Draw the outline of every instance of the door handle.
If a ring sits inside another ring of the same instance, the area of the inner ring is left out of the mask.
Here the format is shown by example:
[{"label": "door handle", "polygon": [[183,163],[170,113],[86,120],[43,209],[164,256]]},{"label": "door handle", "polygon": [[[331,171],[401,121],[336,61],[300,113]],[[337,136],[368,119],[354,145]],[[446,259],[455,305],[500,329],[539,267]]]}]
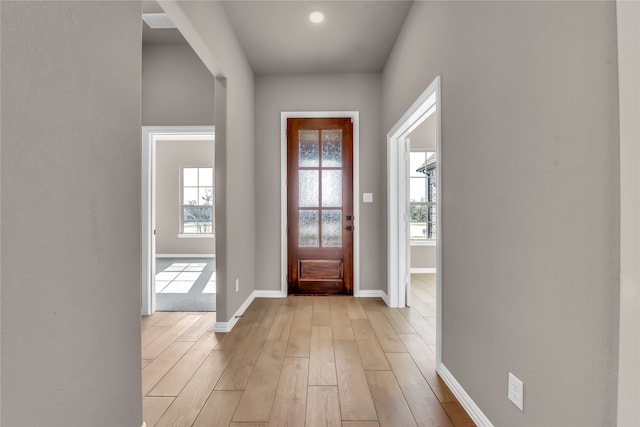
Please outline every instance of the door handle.
[{"label": "door handle", "polygon": [[344,226],[344,230],[349,231],[353,231],[354,227],[353,229],[353,226],[349,225],[345,227]]}]

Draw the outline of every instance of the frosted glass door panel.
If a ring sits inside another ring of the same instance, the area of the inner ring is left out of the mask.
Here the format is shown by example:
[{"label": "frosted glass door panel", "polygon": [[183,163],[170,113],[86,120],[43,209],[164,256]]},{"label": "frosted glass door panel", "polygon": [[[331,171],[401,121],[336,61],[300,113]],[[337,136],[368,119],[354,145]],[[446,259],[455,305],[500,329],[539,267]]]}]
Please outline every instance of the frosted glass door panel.
[{"label": "frosted glass door panel", "polygon": [[324,130],[322,133],[322,161],[323,167],[342,167],[342,130]]},{"label": "frosted glass door panel", "polygon": [[342,247],[342,210],[322,210],[322,247]]},{"label": "frosted glass door panel", "polygon": [[319,175],[318,170],[299,170],[299,207],[319,207]]},{"label": "frosted glass door panel", "polygon": [[322,170],[322,207],[342,207],[342,170]]},{"label": "frosted glass door panel", "polygon": [[319,210],[301,210],[299,213],[299,247],[319,247]]},{"label": "frosted glass door panel", "polygon": [[319,130],[299,130],[299,167],[319,167]]}]

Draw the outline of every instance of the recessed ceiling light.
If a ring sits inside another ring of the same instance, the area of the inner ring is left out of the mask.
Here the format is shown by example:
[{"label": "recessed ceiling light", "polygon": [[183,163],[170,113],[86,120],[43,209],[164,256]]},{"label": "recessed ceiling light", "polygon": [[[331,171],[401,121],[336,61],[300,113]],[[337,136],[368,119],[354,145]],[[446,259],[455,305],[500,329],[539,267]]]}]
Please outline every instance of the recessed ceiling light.
[{"label": "recessed ceiling light", "polygon": [[323,22],[325,18],[324,14],[321,11],[315,10],[309,14],[309,20],[313,23],[317,24]]},{"label": "recessed ceiling light", "polygon": [[177,28],[172,21],[166,13],[145,13],[142,17],[149,27],[153,29],[160,29]]}]

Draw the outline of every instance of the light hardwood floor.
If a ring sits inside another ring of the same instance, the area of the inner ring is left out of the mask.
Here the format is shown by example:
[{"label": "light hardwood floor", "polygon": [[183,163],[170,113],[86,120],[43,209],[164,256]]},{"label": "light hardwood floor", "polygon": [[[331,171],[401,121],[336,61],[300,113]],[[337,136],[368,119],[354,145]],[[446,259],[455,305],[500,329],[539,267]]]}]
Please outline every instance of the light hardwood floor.
[{"label": "light hardwood floor", "polygon": [[207,330],[215,321],[215,313],[159,312],[142,320],[144,419],[147,426],[235,426],[336,426],[340,427],[473,426],[473,422],[435,372],[435,283],[433,275],[412,276],[413,307],[401,309],[390,309],[378,298],[300,296],[283,299],[256,299],[230,333],[218,334]]}]

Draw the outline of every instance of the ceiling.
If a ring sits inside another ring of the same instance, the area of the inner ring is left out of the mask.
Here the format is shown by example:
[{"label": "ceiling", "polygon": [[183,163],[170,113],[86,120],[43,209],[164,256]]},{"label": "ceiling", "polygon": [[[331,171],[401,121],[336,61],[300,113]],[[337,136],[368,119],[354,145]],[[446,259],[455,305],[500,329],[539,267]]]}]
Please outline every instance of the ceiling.
[{"label": "ceiling", "polygon": [[[178,29],[151,29],[147,24],[143,22],[143,28],[142,37],[143,43],[148,44],[179,43],[186,43],[186,41]],[[158,3],[154,0],[145,0],[143,3],[143,13],[164,13],[164,11]]]},{"label": "ceiling", "polygon": [[[403,0],[337,1],[279,1],[264,0],[260,1],[227,1],[223,3],[231,24],[256,74],[310,73],[381,72],[408,12],[411,2]],[[321,10],[325,15],[325,21],[320,24],[312,24],[307,17],[312,10]]]},{"label": "ceiling", "polygon": [[[253,69],[256,74],[269,74],[381,72],[405,19],[412,2],[407,0],[340,0],[320,1],[306,0],[290,1],[259,0],[255,1],[223,1],[224,8],[239,41]],[[143,43],[185,43],[184,39],[177,29],[151,29],[143,23]],[[163,13],[162,9],[155,0],[143,1],[143,13]],[[312,24],[307,17],[312,10],[321,10],[325,15],[325,21],[319,24]]]}]

